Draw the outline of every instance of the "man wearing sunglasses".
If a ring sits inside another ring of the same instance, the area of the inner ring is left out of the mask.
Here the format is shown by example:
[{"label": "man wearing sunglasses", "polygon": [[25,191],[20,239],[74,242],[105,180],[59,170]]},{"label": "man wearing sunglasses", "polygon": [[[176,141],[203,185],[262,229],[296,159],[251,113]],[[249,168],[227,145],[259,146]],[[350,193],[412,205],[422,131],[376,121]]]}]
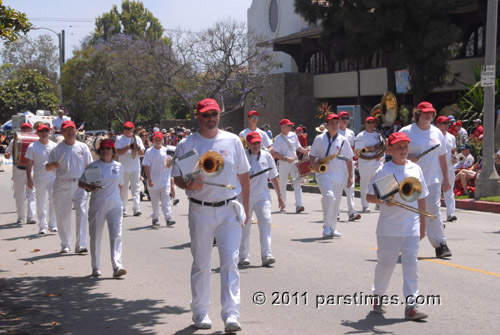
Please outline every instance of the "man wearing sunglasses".
[{"label": "man wearing sunglasses", "polygon": [[[383,163],[384,156],[376,159],[366,159],[358,158],[358,169],[360,176],[360,195],[363,209],[361,210],[364,213],[370,212],[369,204],[366,198],[372,175]],[[375,150],[375,146],[380,142],[380,134],[375,131],[376,121],[374,117],[368,116],[365,120],[365,130],[358,134],[355,139],[355,144],[357,155],[362,148],[366,148],[369,152]]]},{"label": "man wearing sunglasses", "polygon": [[[189,200],[189,223],[193,260],[191,272],[191,287],[192,295],[191,308],[193,315],[194,327],[200,329],[209,329],[213,326],[208,314],[210,299],[211,256],[214,238],[216,238],[220,261],[221,295],[222,310],[221,315],[225,325],[225,332],[235,332],[241,330],[240,319],[240,290],[239,271],[237,265],[243,225],[247,223],[249,216],[249,198],[250,188],[249,171],[250,167],[240,140],[238,136],[219,129],[220,109],[216,101],[208,98],[198,102],[196,118],[199,124],[199,130],[180,142],[175,153],[176,159],[195,149],[200,156],[210,150],[220,153],[224,161],[223,169],[219,175],[209,179],[213,183],[237,186],[235,189],[200,183],[203,179],[199,174],[196,178],[197,182],[192,179],[184,179],[178,164],[173,165],[172,175],[177,186],[185,190]],[[243,207],[236,199],[239,193]]]},{"label": "man wearing sunglasses", "polygon": [[[346,111],[342,111],[338,114],[340,118],[338,133],[344,136],[347,140],[353,151],[354,149],[354,145],[355,135],[353,130],[347,128],[350,118],[350,114]],[[345,192],[348,206],[348,220],[351,221],[360,220],[361,216],[354,208],[354,186],[355,182],[354,181],[350,187],[344,187]],[[354,177],[354,161],[352,167]],[[347,171],[345,171],[345,175],[348,175]]]},{"label": "man wearing sunglasses", "polygon": [[[27,164],[26,166],[27,186],[31,189],[35,188],[37,215],[39,222],[39,234],[46,234],[48,228],[52,232],[57,232],[57,225],[53,200],[53,186],[55,179],[55,174],[50,171],[46,171],[45,164],[48,163],[48,156],[52,149],[56,147],[56,143],[49,139],[50,128],[44,124],[40,124],[37,129],[37,133],[39,140],[30,144],[27,149],[25,155]],[[47,220],[47,207],[48,209],[48,223]],[[48,196],[48,208],[47,205],[47,194]]]},{"label": "man wearing sunglasses", "polygon": [[[121,196],[123,207],[123,216],[127,216],[128,190],[130,184],[133,201],[133,216],[140,216],[142,213],[140,207],[140,173],[141,169],[140,160],[140,156],[144,155],[145,148],[141,138],[134,134],[134,124],[129,121],[124,123],[123,129],[124,131],[123,135],[117,137],[116,143],[115,143],[119,157],[119,162],[122,163],[123,169],[123,183],[121,191]],[[133,157],[132,150],[136,150],[135,157]],[[134,148],[134,145],[138,145],[140,148]]]},{"label": "man wearing sunglasses", "polygon": [[261,114],[257,111],[253,110],[248,112],[248,121],[249,127],[239,133],[240,138],[242,138],[246,139],[246,137],[250,132],[254,131],[258,132],[261,136],[262,142],[262,149],[267,149],[272,152],[272,139],[269,138],[266,132],[257,127],[258,122],[260,115]]}]

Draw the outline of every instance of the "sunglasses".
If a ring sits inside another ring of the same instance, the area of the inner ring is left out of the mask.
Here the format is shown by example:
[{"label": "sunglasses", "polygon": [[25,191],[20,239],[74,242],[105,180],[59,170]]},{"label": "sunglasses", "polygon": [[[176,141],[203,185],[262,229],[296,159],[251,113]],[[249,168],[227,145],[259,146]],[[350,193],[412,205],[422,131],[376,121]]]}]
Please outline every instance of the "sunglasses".
[{"label": "sunglasses", "polygon": [[216,118],[217,117],[219,113],[217,112],[213,112],[211,113],[202,113],[202,117],[205,118],[209,118],[210,116],[214,118]]},{"label": "sunglasses", "polygon": [[249,117],[251,118],[249,119],[255,119],[253,120],[258,119],[259,119],[259,116],[255,115],[253,115]]},{"label": "sunglasses", "polygon": [[131,130],[134,128],[124,127],[124,130]]},{"label": "sunglasses", "polygon": [[371,121],[369,121],[364,123],[368,124],[375,124],[375,122]]},{"label": "sunglasses", "polygon": [[348,120],[351,118],[349,117],[341,117],[341,120]]}]

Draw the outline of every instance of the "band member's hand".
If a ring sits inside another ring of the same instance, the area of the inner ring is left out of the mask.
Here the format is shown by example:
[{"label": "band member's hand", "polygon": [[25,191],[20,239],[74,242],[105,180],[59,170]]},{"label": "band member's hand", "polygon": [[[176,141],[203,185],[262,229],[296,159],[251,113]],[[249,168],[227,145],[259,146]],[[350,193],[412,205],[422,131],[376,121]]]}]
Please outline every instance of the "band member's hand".
[{"label": "band member's hand", "polygon": [[312,169],[317,172],[319,171],[320,164],[316,162],[313,162],[312,165]]},{"label": "band member's hand", "polygon": [[246,211],[245,209],[245,213],[246,217],[243,225],[241,226],[243,227],[247,225],[249,221],[250,217],[250,215],[249,211]]},{"label": "band member's hand", "polygon": [[283,200],[281,194],[278,198],[278,203],[280,211],[284,210],[285,208],[285,204]]},{"label": "band member's hand", "polygon": [[413,162],[416,163],[417,163],[419,159],[417,157],[413,156],[409,156],[408,159]]},{"label": "band member's hand", "polygon": [[60,164],[56,161],[55,162],[49,163],[47,165],[51,170],[59,168]]},{"label": "band member's hand", "polygon": [[5,152],[4,156],[6,159],[10,159],[11,155],[11,153],[9,152]]},{"label": "band member's hand", "polygon": [[[201,190],[203,186],[203,184],[190,179],[189,178],[186,182],[186,189],[197,191]],[[196,180],[203,181],[202,177],[198,175],[196,178]]]},{"label": "band member's hand", "polygon": [[293,157],[286,157],[286,161],[290,163],[293,163],[295,160],[295,158]]},{"label": "band member's hand", "polygon": [[426,233],[425,228],[422,229],[421,227],[420,232],[420,240],[422,240],[426,237]]},{"label": "band member's hand", "polygon": [[389,206],[394,206],[393,199],[391,198],[385,201],[385,203]]},{"label": "band member's hand", "polygon": [[176,195],[175,190],[175,188],[173,187],[171,187],[171,195],[172,199],[174,199]]},{"label": "band member's hand", "polygon": [[346,187],[349,188],[353,185],[353,177],[349,177],[347,181],[347,183]]},{"label": "band member's hand", "polygon": [[448,179],[445,179],[442,184],[442,188],[443,192],[446,192],[451,189],[451,186]]},{"label": "band member's hand", "polygon": [[167,168],[171,168],[172,166],[172,159],[166,159],[166,166]]},{"label": "band member's hand", "polygon": [[148,186],[152,188],[153,186],[154,188],[154,184],[152,180],[150,179],[148,179]]},{"label": "band member's hand", "polygon": [[33,189],[33,182],[31,178],[30,177],[27,181],[27,186],[31,189]]}]

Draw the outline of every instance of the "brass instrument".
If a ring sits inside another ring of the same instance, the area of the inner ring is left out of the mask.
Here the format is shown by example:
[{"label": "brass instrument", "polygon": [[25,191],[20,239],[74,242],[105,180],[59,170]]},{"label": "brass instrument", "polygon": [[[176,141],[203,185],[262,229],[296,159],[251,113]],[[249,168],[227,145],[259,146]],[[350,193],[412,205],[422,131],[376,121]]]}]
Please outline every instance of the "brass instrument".
[{"label": "brass instrument", "polygon": [[343,141],[340,148],[339,152],[335,154],[333,154],[318,160],[318,162],[320,165],[318,169],[319,174],[323,174],[327,172],[328,170],[328,166],[327,164],[332,160],[339,156],[342,150],[343,144],[344,146],[344,141]]},{"label": "brass instrument", "polygon": [[[224,166],[224,160],[221,154],[220,154],[215,151],[211,150],[206,152],[200,157],[199,164],[200,173],[204,176],[208,178],[212,178],[216,177],[222,173]],[[230,189],[235,189],[235,186],[216,183],[211,182],[203,180],[191,179],[195,182],[215,186],[224,187]]]},{"label": "brass instrument", "polygon": [[380,142],[375,145],[373,150],[369,150],[368,148],[364,147],[358,152],[359,156],[359,158],[367,160],[370,160],[377,159],[383,156],[386,150],[387,146],[385,137],[380,133],[379,134],[379,141]]},{"label": "brass instrument", "polygon": [[[411,177],[407,177],[402,180],[399,186],[398,192],[402,199],[407,202],[412,202],[418,199],[422,191],[422,186],[420,182],[417,178]],[[392,196],[384,200],[397,206],[415,213],[431,218],[437,218],[437,216],[432,214],[425,211],[420,210],[407,204],[394,200]]]},{"label": "brass instrument", "polygon": [[245,149],[247,148],[246,141],[245,137],[243,136],[241,136],[239,137],[244,149]]}]

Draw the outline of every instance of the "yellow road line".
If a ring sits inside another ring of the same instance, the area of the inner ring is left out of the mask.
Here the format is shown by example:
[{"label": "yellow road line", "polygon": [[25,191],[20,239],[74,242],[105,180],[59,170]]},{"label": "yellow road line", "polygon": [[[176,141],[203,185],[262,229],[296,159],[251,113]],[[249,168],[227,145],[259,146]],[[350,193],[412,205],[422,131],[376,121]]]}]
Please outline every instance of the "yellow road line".
[{"label": "yellow road line", "polygon": [[[474,272],[476,272],[493,276],[500,277],[500,273],[498,273],[487,271],[481,270],[479,269],[466,266],[459,265],[436,259],[434,259],[418,257],[419,261],[427,261],[439,264],[457,268]],[[369,249],[376,250],[378,249],[373,247]]]}]

